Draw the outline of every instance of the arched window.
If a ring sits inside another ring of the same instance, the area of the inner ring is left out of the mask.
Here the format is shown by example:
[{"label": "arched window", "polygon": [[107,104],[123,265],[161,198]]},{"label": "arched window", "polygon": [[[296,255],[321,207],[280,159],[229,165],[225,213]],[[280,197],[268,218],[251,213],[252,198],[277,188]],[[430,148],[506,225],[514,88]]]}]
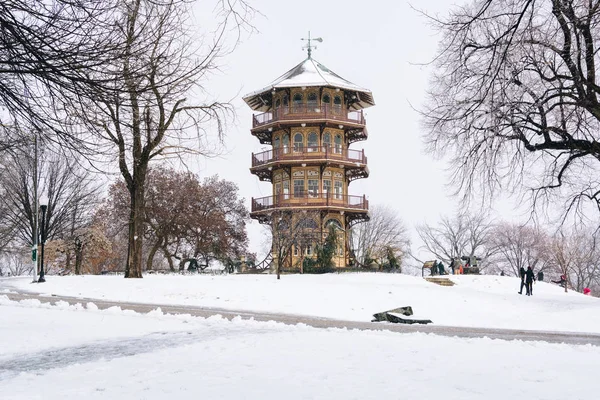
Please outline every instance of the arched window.
[{"label": "arched window", "polygon": [[278,98],[275,102],[275,108],[274,112],[276,120],[280,115],[281,101],[282,100]]},{"label": "arched window", "polygon": [[317,107],[317,94],[315,93],[309,93],[307,99],[307,103],[308,111],[311,112],[315,112]]},{"label": "arched window", "polygon": [[300,133],[296,133],[294,136],[294,151],[297,152],[302,152],[303,150],[303,135]]},{"label": "arched window", "polygon": [[331,102],[331,98],[329,94],[324,94],[322,99],[322,103],[325,104],[329,105]]},{"label": "arched window", "polygon": [[327,220],[325,224],[325,228],[328,229],[329,229],[329,227],[333,225],[336,229],[340,229],[341,230],[343,229],[341,223],[336,219],[332,218],[328,220]]},{"label": "arched window", "polygon": [[307,151],[310,152],[314,152],[318,151],[318,137],[317,133],[313,132],[310,132],[308,136]]},{"label": "arched window", "polygon": [[334,104],[333,109],[335,113],[341,114],[342,105],[342,101],[340,96],[335,96],[334,99]]},{"label": "arched window", "polygon": [[331,147],[331,135],[329,132],[325,132],[323,136],[323,143],[324,151],[330,151]]},{"label": "arched window", "polygon": [[296,229],[318,229],[318,225],[314,219],[310,218],[302,218],[296,225]]},{"label": "arched window", "polygon": [[289,134],[287,133],[285,133],[282,138],[282,142],[283,154],[287,154],[289,152],[290,138]]},{"label": "arched window", "polygon": [[341,135],[337,134],[335,137],[334,141],[334,152],[338,154],[341,154],[342,152],[342,139]]},{"label": "arched window", "polygon": [[302,94],[298,93],[294,95],[293,100],[293,104],[294,112],[301,112],[302,110],[302,106],[303,98]]},{"label": "arched window", "polygon": [[273,143],[273,158],[276,159],[281,153],[281,148],[280,150],[281,142],[280,137],[278,136],[274,138]]},{"label": "arched window", "polygon": [[283,114],[287,114],[289,111],[289,98],[287,94],[285,94],[282,98],[283,110]]}]

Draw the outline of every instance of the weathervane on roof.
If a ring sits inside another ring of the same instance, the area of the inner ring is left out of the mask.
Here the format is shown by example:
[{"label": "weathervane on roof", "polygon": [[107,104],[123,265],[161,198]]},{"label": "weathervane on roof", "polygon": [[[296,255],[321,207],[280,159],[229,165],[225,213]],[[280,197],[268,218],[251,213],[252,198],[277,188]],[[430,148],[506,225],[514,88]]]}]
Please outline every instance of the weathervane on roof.
[{"label": "weathervane on roof", "polygon": [[301,38],[302,41],[307,41],[307,45],[303,46],[302,49],[307,49],[308,51],[308,57],[310,60],[311,56],[311,52],[313,48],[317,50],[317,45],[313,46],[311,45],[311,41],[323,42],[323,40],[321,37],[315,38],[311,38],[310,31],[308,33],[308,38]]}]

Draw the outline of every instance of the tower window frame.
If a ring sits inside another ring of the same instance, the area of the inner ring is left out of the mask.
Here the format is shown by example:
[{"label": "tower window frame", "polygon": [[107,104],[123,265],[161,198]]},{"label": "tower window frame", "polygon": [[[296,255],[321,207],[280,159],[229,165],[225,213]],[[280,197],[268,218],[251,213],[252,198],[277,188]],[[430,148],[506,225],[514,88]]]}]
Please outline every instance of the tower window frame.
[{"label": "tower window frame", "polygon": [[293,194],[294,198],[300,198],[304,197],[305,187],[305,180],[303,179],[295,179],[293,180],[294,186],[294,190]]},{"label": "tower window frame", "polygon": [[304,148],[304,136],[302,133],[298,132],[294,134],[294,152],[303,152]]},{"label": "tower window frame", "polygon": [[316,132],[309,132],[307,139],[307,152],[317,152],[319,148],[318,136]]}]

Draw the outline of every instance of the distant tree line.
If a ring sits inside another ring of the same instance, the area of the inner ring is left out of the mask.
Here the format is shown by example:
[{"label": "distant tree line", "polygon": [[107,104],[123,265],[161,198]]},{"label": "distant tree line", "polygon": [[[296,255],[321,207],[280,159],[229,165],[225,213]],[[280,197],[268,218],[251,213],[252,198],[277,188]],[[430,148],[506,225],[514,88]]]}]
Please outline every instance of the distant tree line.
[{"label": "distant tree line", "polygon": [[479,266],[485,274],[504,274],[518,277],[520,268],[532,267],[535,272],[543,272],[546,280],[558,280],[562,274],[566,277],[568,284],[565,290],[569,288],[581,292],[587,287],[591,288],[596,295],[600,289],[600,233],[595,227],[589,228],[582,227],[569,229],[563,225],[558,229],[536,227],[525,224],[492,221],[484,215],[468,215],[460,214],[452,218],[443,217],[438,225],[423,224],[416,229],[423,243],[423,248],[434,257],[448,265],[453,258],[477,256],[481,259]]}]

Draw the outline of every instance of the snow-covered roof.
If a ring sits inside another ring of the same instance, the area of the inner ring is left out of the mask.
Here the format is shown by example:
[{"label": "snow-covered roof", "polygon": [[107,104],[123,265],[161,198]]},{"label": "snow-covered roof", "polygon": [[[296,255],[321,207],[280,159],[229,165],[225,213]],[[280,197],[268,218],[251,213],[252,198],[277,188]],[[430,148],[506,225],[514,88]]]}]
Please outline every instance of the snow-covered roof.
[{"label": "snow-covered roof", "polygon": [[348,91],[355,91],[358,100],[349,108],[356,109],[360,109],[369,107],[375,104],[371,91],[367,89],[360,87],[349,81],[341,77],[317,61],[311,58],[307,58],[290,70],[282,75],[267,86],[261,89],[248,94],[243,99],[253,110],[262,111],[267,111],[270,106],[270,100],[272,89],[299,87],[328,87],[339,88]]}]

